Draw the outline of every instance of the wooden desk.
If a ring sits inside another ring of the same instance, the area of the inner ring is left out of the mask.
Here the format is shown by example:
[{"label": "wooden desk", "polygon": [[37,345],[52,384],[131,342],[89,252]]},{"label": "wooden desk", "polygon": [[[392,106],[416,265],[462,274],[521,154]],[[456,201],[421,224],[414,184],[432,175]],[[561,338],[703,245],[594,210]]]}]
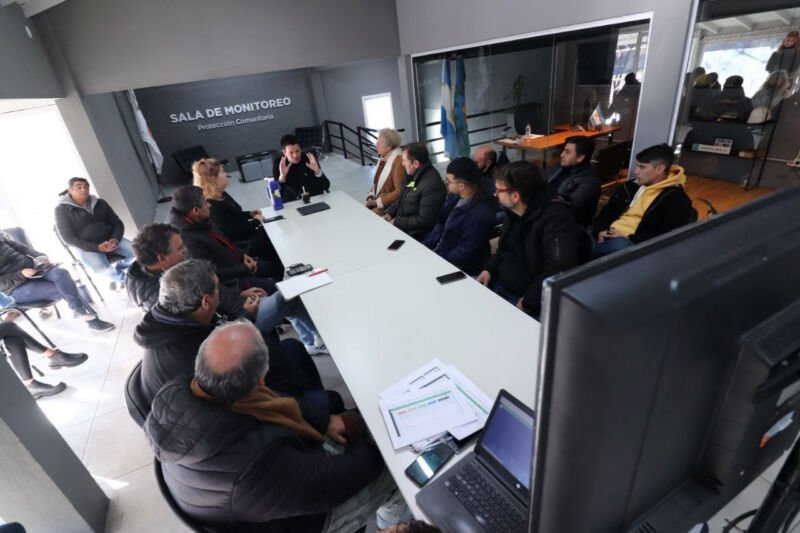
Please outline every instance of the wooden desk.
[{"label": "wooden desk", "polygon": [[617,126],[603,126],[600,130],[594,131],[561,131],[548,135],[538,137],[531,139],[520,137],[513,141],[508,139],[500,139],[493,142],[499,145],[508,148],[519,149],[523,151],[523,159],[525,150],[536,150],[543,151],[560,147],[565,144],[566,139],[573,136],[580,136],[592,138],[610,134],[621,129]]}]

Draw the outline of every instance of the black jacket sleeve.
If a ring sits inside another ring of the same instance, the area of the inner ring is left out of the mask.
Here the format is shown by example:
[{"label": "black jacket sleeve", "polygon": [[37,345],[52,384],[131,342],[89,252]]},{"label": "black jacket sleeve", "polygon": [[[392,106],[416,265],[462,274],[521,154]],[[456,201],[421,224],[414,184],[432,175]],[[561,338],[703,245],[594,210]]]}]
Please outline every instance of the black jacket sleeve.
[{"label": "black jacket sleeve", "polygon": [[124,235],[124,224],[111,207],[104,199],[98,199],[98,203],[95,207],[96,210],[102,206],[102,216],[112,227],[111,238],[117,239],[118,241],[122,239]]},{"label": "black jacket sleeve", "polygon": [[[548,221],[544,226],[541,236],[542,241],[541,248],[543,255],[541,272],[537,274],[523,296],[523,309],[538,319],[541,309],[542,282],[548,277],[570,269],[578,265],[580,261],[578,228],[570,211],[564,206],[557,205],[548,207]],[[534,243],[529,242],[527,247],[535,247]]]},{"label": "black jacket sleeve", "polygon": [[223,267],[219,266],[214,253],[201,243],[194,240],[184,239],[188,251],[191,258],[205,259],[213,263],[217,274],[221,282],[228,281],[233,279],[237,279],[250,276],[251,272],[243,262],[236,263]]},{"label": "black jacket sleeve", "polygon": [[213,223],[229,240],[236,241],[244,241],[250,239],[261,225],[258,220],[251,220],[249,216],[233,198],[225,192],[225,197],[221,200],[211,201],[211,218]]},{"label": "black jacket sleeve", "polygon": [[327,511],[347,500],[378,476],[384,466],[379,453],[373,445],[360,444],[340,455],[330,456],[321,451],[309,451],[307,445],[298,439],[282,440],[279,445],[267,447],[240,477],[232,497],[234,505],[243,522],[264,522],[284,517],[313,514]]},{"label": "black jacket sleeve", "polygon": [[592,233],[592,237],[596,239],[599,232],[606,230],[626,211],[638,187],[634,181],[629,181],[619,185],[615,190],[608,202],[601,210],[593,222]]},{"label": "black jacket sleeve", "polygon": [[635,233],[628,237],[634,243],[642,242],[681,227],[691,222],[694,214],[691,200],[681,187],[673,187],[663,192],[651,205],[645,213]]},{"label": "black jacket sleeve", "polygon": [[78,236],[78,232],[69,214],[70,206],[61,204],[55,208],[56,227],[63,241],[70,245],[85,251],[98,252],[97,244],[83,239]]},{"label": "black jacket sleeve", "polygon": [[436,176],[430,176],[421,191],[421,195],[418,212],[414,215],[404,216],[397,216],[395,222],[395,226],[407,233],[411,233],[430,230],[436,223],[438,214],[444,202],[447,193],[446,188],[441,180]]}]

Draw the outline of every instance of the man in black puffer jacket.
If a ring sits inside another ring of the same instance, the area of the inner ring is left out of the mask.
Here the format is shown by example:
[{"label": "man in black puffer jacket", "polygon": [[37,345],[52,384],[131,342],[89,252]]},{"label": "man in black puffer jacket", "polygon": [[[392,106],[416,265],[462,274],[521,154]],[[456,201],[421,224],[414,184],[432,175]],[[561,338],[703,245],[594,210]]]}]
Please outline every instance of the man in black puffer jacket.
[{"label": "man in black puffer jacket", "polygon": [[236,282],[241,290],[253,287],[259,287],[272,294],[275,290],[274,282],[270,275],[278,276],[283,274],[278,272],[271,272],[273,265],[245,254],[213,227],[210,217],[210,203],[204,198],[202,189],[188,184],[176,190],[173,196],[173,207],[170,212],[170,223],[180,230],[183,241],[187,248],[190,257],[209,260],[214,266],[221,282]]},{"label": "man in black puffer jacket", "polygon": [[405,146],[402,153],[402,163],[408,175],[405,182],[400,198],[387,209],[384,218],[406,233],[420,241],[424,239],[427,234],[437,223],[439,212],[443,205],[447,194],[447,190],[437,170],[432,166],[426,146],[422,143],[412,143]]},{"label": "man in black puffer jacket", "polygon": [[[203,522],[235,531],[240,524],[250,530],[312,533],[322,531],[327,521],[338,523],[340,505],[362,490],[383,494],[394,488],[376,447],[367,441],[363,422],[352,414],[332,415],[319,398],[297,400],[278,396],[265,386],[262,377],[271,362],[271,355],[252,326],[235,324],[220,328],[203,344],[198,355],[193,378],[186,376],[170,381],[159,391],[145,424],[147,439],[163,469],[166,485],[180,507],[189,515]],[[326,436],[349,447],[340,455],[329,455],[322,447]],[[370,515],[382,501],[373,499],[370,505],[360,505],[359,516]]]},{"label": "man in black puffer jacket", "polygon": [[[76,249],[82,261],[95,271],[111,278],[113,282],[112,288],[117,288],[117,282],[123,281],[125,271],[133,260],[133,253],[130,240],[124,238],[124,225],[108,203],[90,194],[90,187],[86,178],[74,177],[69,180],[68,189],[59,195],[59,202],[55,209],[56,228],[59,234],[66,243]],[[115,264],[111,266],[110,261],[116,258],[123,257]]]},{"label": "man in black puffer jacket", "polygon": [[[148,404],[164,383],[177,376],[191,371],[199,346],[219,324],[216,312],[219,301],[218,281],[210,264],[202,260],[187,260],[169,269],[162,277],[158,303],[144,317],[134,331],[134,341],[145,349],[142,359],[141,387],[143,396]],[[280,341],[273,335],[265,336],[265,341],[269,343],[273,353],[273,363],[266,379],[270,386],[288,394],[302,395],[307,391],[322,389],[320,377],[315,365],[298,341],[291,339]]]},{"label": "man in black puffer jacket", "polygon": [[548,169],[548,181],[558,194],[571,204],[572,212],[581,227],[588,227],[591,223],[596,212],[601,190],[600,180],[591,162],[595,147],[594,140],[586,137],[574,136],[566,139],[564,147],[560,155],[560,164]]},{"label": "man in black puffer jacket", "polygon": [[490,287],[502,297],[534,317],[538,318],[541,307],[542,282],[545,278],[579,265],[582,260],[588,259],[591,245],[587,236],[583,247],[581,241],[581,231],[570,210],[570,204],[555,194],[545,181],[537,167],[527,161],[518,161],[503,167],[496,176],[496,192],[499,202],[508,211],[508,219],[503,227],[498,248],[476,280]]},{"label": "man in black puffer jacket", "polygon": [[[315,355],[327,353],[314,325],[300,299],[285,300],[279,291],[269,296],[262,288],[254,287],[242,291],[221,285],[219,289],[219,303],[217,312],[230,320],[242,318],[252,321],[263,334],[268,335],[285,318],[289,320],[295,329],[309,354]],[[128,268],[126,287],[130,301],[149,312],[158,302],[161,277],[166,270],[186,260],[186,249],[177,228],[171,225],[158,223],[144,226],[134,240],[133,245],[137,260]]]}]

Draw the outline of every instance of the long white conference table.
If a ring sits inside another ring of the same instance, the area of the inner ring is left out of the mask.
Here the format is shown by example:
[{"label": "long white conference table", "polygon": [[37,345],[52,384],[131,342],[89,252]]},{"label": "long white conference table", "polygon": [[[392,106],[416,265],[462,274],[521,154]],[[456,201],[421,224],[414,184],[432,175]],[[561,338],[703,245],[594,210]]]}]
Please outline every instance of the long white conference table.
[{"label": "long white conference table", "polygon": [[[502,387],[530,406],[534,407],[539,353],[539,323],[470,278],[440,286],[435,277],[456,271],[455,267],[342,192],[334,192],[312,199],[329,204],[331,209],[305,216],[297,212],[302,202],[292,202],[276,213],[271,207],[262,209],[266,218],[280,214],[285,219],[263,225],[284,264],[309,263],[316,268],[327,268],[334,282],[300,296],[325,342],[335,363],[376,441],[385,462],[416,518],[425,518],[414,498],[419,489],[405,476],[404,471],[417,456],[407,447],[395,451],[378,407],[379,393],[433,358],[455,366],[493,399]],[[406,240],[397,252],[386,249],[396,239]],[[451,460],[448,467],[456,462],[463,452]]]}]

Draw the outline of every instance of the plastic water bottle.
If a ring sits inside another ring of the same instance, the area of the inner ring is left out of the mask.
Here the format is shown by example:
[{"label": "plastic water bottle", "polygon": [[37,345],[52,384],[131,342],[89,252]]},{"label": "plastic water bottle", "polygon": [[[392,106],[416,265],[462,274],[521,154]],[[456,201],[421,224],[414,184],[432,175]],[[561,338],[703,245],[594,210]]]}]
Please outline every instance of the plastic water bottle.
[{"label": "plastic water bottle", "polygon": [[273,206],[273,209],[276,211],[283,209],[283,204],[280,189],[280,185],[275,178],[270,178],[268,184],[269,191]]},{"label": "plastic water bottle", "polygon": [[529,138],[530,137],[532,136],[531,127],[530,123],[527,123],[525,129],[525,137]]}]

